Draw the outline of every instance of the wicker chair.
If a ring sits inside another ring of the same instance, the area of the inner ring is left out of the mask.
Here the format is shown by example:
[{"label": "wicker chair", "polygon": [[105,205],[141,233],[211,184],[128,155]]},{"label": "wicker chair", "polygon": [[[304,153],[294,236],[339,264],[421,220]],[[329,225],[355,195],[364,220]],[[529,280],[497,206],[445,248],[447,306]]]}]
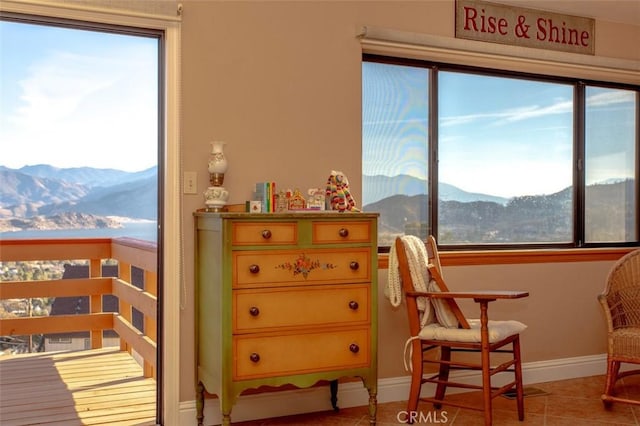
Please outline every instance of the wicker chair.
[{"label": "wicker chair", "polygon": [[[416,237],[404,236],[396,239],[389,258],[389,286],[387,295],[394,306],[399,306],[403,298],[406,303],[409,320],[410,339],[406,342],[405,351],[410,348],[411,383],[407,410],[410,423],[420,401],[431,402],[438,409],[444,404],[484,411],[485,425],[492,425],[492,399],[502,394],[515,391],[519,420],[524,420],[524,410],[519,333],[527,327],[518,321],[488,321],[488,303],[500,299],[514,299],[528,296],[528,292],[512,291],[459,292],[450,292],[443,279],[435,239],[430,236],[426,244]],[[454,387],[483,390],[483,407],[467,405],[445,400],[446,387]],[[474,370],[482,372],[482,385],[456,382],[448,377],[451,370]],[[468,320],[455,302],[459,299],[472,299],[480,306],[480,320]],[[513,372],[513,380],[500,387],[491,386],[493,374]],[[455,360],[451,357],[453,352],[473,352],[480,353],[479,361],[465,359]],[[435,397],[420,397],[422,383],[435,383]],[[510,353],[510,358],[497,365],[491,365],[490,353]],[[425,373],[424,364],[432,363],[438,365],[438,372]],[[429,356],[431,349],[440,349],[439,360]]]},{"label": "wicker chair", "polygon": [[601,397],[606,408],[611,408],[612,402],[619,402],[640,405],[640,401],[614,396],[614,388],[618,379],[631,375],[640,373],[640,369],[636,369],[620,372],[621,363],[640,364],[640,248],[627,254],[615,263],[608,275],[604,292],[597,297],[605,313],[608,331],[607,371],[604,393]]}]

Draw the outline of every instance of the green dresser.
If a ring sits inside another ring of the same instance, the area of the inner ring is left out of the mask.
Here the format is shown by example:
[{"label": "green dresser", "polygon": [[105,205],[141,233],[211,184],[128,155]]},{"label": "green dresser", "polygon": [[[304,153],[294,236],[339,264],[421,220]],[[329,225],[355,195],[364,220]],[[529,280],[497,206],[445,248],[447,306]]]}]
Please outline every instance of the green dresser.
[{"label": "green dresser", "polygon": [[321,381],[330,381],[334,408],[338,378],[359,376],[369,393],[370,422],[375,425],[377,379],[377,214],[318,212],[272,214],[216,213],[196,212],[195,216],[196,230],[196,324],[197,408],[199,426],[203,423],[204,391],[218,396],[224,425],[230,424],[232,407],[243,390],[265,386],[278,386],[290,384],[303,388]]}]

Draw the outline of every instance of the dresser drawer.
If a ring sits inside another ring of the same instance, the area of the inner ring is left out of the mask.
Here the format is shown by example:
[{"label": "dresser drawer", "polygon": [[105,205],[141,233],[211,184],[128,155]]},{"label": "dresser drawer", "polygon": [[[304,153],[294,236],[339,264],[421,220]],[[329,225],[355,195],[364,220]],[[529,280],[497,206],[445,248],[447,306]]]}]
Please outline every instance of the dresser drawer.
[{"label": "dresser drawer", "polygon": [[309,332],[302,334],[284,334],[264,336],[242,335],[233,337],[233,379],[238,380],[316,372],[364,367],[368,367],[370,363],[370,332],[368,327],[344,329],[322,332]]},{"label": "dresser drawer", "polygon": [[370,242],[371,236],[371,221],[346,221],[342,222],[330,221],[314,221],[312,227],[312,243],[317,244],[358,243]]},{"label": "dresser drawer", "polygon": [[233,333],[243,333],[261,331],[277,328],[294,328],[314,326],[351,325],[361,325],[368,324],[370,320],[370,284],[358,284],[356,285],[334,285],[288,288],[281,288],[250,290],[233,290]]},{"label": "dresser drawer", "polygon": [[232,255],[233,259],[233,288],[270,285],[284,285],[292,283],[303,285],[309,284],[332,283],[336,284],[344,283],[367,282],[371,281],[370,248],[356,248],[352,249],[325,249],[291,250],[249,251],[234,251]]},{"label": "dresser drawer", "polygon": [[296,222],[232,222],[232,245],[269,245],[296,244],[298,239]]}]

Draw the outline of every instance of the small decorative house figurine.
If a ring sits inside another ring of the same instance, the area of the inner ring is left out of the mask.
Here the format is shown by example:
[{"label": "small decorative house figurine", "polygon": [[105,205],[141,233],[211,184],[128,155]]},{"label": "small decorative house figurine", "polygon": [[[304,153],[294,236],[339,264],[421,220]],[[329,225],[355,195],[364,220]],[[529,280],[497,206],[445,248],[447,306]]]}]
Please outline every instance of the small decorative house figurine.
[{"label": "small decorative house figurine", "polygon": [[290,196],[289,203],[289,207],[288,205],[289,210],[301,210],[306,208],[306,201],[305,199],[300,192],[299,189],[296,189],[291,197]]}]

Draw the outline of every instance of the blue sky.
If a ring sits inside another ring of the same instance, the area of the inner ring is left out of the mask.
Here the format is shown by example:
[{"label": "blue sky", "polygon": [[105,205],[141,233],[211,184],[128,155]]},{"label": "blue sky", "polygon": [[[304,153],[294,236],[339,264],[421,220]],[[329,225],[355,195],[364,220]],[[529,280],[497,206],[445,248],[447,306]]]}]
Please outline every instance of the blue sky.
[{"label": "blue sky", "polygon": [[[155,165],[157,161],[156,99],[157,93],[157,40],[149,38],[0,21],[0,142],[2,149],[0,164],[13,168],[43,163],[61,167],[94,167],[138,171]],[[571,87],[514,80],[509,88],[493,84],[491,79],[448,74],[441,76],[441,86],[453,94],[440,103],[440,180],[468,191],[504,196],[556,193],[571,184],[572,140]],[[369,77],[363,102],[363,173],[393,176],[402,173],[425,179],[427,124],[427,74],[425,70],[399,67],[372,68],[365,64],[365,72]],[[598,124],[592,132],[587,175],[588,183],[633,176],[633,165],[631,125],[624,118],[633,119],[631,94],[593,89],[588,93],[590,109],[598,112]]]},{"label": "blue sky", "polygon": [[85,166],[135,171],[157,165],[157,39],[150,38],[0,21],[0,141],[2,148],[0,164],[12,168],[38,164],[50,164],[60,168]]},{"label": "blue sky", "polygon": [[[439,180],[468,191],[507,197],[556,193],[571,185],[573,177],[573,87],[567,84],[543,83],[520,79],[502,79],[462,73],[440,72],[439,77],[440,92],[439,111]],[[363,69],[363,174],[392,176],[403,173],[426,180],[428,93],[428,69],[365,62]],[[587,91],[587,184],[609,180],[634,177],[634,98],[631,91],[592,88]]]}]

